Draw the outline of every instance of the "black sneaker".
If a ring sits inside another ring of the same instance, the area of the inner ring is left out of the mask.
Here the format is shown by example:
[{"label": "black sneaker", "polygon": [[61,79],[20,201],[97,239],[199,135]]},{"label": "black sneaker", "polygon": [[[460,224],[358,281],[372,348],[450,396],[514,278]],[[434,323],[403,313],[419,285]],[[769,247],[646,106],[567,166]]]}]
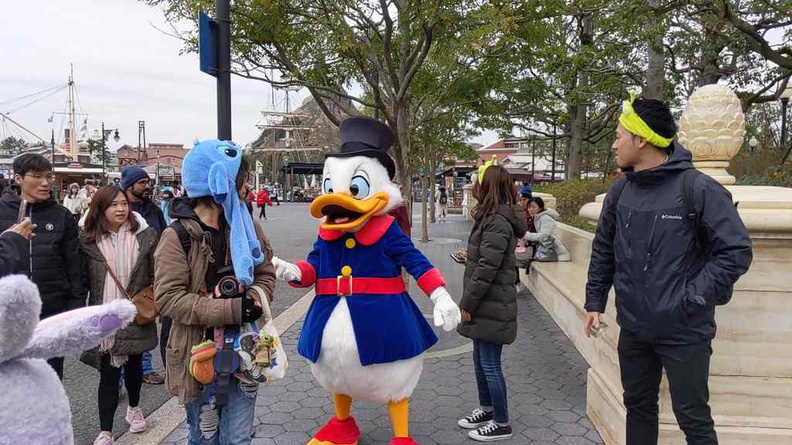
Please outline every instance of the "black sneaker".
[{"label": "black sneaker", "polygon": [[507,439],[512,437],[512,430],[511,426],[501,426],[492,421],[479,428],[468,433],[468,437],[474,440],[484,442],[502,440]]},{"label": "black sneaker", "polygon": [[470,415],[458,421],[458,425],[463,428],[468,429],[475,429],[480,427],[492,421],[494,417],[492,412],[486,413],[481,408],[476,408]]}]

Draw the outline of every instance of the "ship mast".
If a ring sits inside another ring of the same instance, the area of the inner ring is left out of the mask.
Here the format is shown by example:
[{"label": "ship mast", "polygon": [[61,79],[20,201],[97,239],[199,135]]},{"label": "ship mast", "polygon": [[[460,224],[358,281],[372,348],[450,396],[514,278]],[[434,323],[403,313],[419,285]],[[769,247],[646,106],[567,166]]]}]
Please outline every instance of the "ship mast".
[{"label": "ship mast", "polygon": [[73,64],[71,64],[71,69],[68,83],[69,91],[68,98],[69,120],[69,151],[73,162],[77,162],[79,158],[79,149],[76,142],[75,127],[75,114],[74,91],[74,87]]}]

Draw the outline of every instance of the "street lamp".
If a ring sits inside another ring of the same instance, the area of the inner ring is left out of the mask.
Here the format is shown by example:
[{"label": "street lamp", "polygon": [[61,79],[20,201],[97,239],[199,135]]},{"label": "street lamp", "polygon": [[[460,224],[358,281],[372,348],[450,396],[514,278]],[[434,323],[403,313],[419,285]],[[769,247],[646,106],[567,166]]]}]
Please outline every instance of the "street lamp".
[{"label": "street lamp", "polygon": [[160,179],[160,152],[159,147],[156,152],[157,161],[156,182],[156,187],[159,187],[161,182]]},{"label": "street lamp", "polygon": [[102,146],[102,180],[105,186],[107,184],[106,175],[106,153],[107,149],[106,145],[106,141],[110,134],[113,134],[113,140],[117,143],[120,139],[119,131],[117,128],[113,129],[105,129],[105,125],[102,121],[101,128],[101,134],[98,134],[98,131],[94,130],[94,139],[98,139],[101,138]]},{"label": "street lamp", "polygon": [[781,92],[780,97],[782,113],[781,120],[781,149],[784,154],[781,163],[782,167],[789,156],[790,150],[786,148],[786,142],[787,128],[786,122],[787,108],[789,100],[792,96],[792,86],[787,86],[784,91]]},{"label": "street lamp", "polygon": [[757,140],[755,136],[752,135],[748,142],[751,152],[754,152],[757,146],[759,141]]}]

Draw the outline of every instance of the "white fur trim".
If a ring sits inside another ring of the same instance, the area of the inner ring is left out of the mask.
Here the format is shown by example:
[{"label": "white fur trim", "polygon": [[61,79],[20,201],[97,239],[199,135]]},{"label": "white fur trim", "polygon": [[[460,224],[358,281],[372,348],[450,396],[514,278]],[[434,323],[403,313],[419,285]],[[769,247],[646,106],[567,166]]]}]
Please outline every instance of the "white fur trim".
[{"label": "white fur trim", "polygon": [[318,362],[310,366],[314,376],[321,386],[333,394],[346,394],[354,399],[376,403],[385,403],[394,402],[410,397],[419,380],[423,367],[423,354],[412,358],[391,363],[366,366],[361,365],[348,306],[345,298],[341,298],[329,319],[323,333],[321,353]]}]

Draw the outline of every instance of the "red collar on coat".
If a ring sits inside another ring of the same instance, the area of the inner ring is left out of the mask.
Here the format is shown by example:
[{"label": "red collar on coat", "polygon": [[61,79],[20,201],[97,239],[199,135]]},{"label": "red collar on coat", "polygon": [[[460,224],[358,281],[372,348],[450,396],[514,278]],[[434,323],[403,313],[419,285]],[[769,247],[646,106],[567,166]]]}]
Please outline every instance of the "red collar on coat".
[{"label": "red collar on coat", "polygon": [[[371,246],[380,240],[387,231],[395,219],[388,215],[373,216],[361,229],[353,233],[353,235],[357,241],[366,246]],[[338,240],[347,232],[331,230],[327,230],[320,227],[319,232],[319,236],[322,240],[330,242]]]}]

